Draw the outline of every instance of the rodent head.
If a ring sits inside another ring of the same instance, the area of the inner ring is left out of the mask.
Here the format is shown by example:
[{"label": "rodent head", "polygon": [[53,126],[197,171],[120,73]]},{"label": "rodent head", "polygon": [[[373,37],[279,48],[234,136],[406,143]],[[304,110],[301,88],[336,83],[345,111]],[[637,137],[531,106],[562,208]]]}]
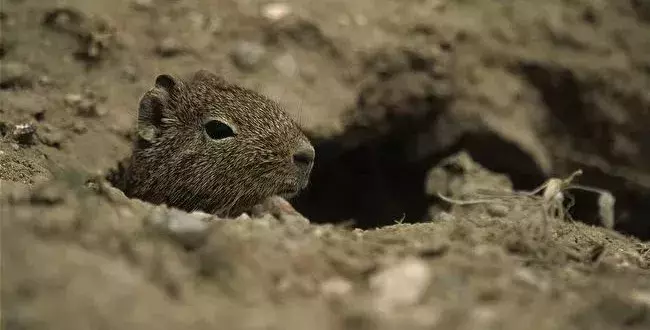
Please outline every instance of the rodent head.
[{"label": "rodent head", "polygon": [[268,197],[275,195],[291,197],[306,187],[315,157],[314,148],[296,124],[275,102],[251,90],[226,82],[223,78],[204,70],[195,73],[190,79],[184,80],[165,74],[157,77],[154,88],[145,93],[140,102],[138,117],[138,135],[127,179],[127,194],[154,203],[161,203],[187,210],[200,210],[224,216],[239,214]]}]

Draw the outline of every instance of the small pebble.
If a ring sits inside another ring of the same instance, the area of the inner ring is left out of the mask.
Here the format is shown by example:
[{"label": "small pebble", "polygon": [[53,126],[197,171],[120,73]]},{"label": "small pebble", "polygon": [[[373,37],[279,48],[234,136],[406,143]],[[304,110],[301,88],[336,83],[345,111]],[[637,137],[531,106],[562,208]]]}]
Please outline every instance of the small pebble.
[{"label": "small pebble", "polygon": [[234,220],[237,221],[247,221],[251,220],[251,217],[246,213],[242,213],[242,214],[235,218]]},{"label": "small pebble", "polygon": [[452,221],[455,219],[454,215],[451,214],[447,212],[442,211],[442,212],[437,213],[434,218],[434,221],[437,222],[445,222]]},{"label": "small pebble", "polygon": [[76,106],[80,103],[83,98],[84,97],[80,94],[68,94],[64,96],[64,100],[67,105],[72,106]]},{"label": "small pebble", "polygon": [[39,140],[44,144],[56,148],[60,148],[65,138],[64,134],[59,130],[55,128],[50,125],[44,125],[42,130],[39,130],[38,135]]},{"label": "small pebble", "polygon": [[32,86],[33,79],[30,73],[30,68],[26,65],[16,62],[3,62],[2,67],[2,73],[0,76],[0,88],[4,89],[15,88],[24,88]]},{"label": "small pebble", "polygon": [[322,293],[327,297],[331,297],[331,298],[343,296],[351,292],[353,288],[352,284],[348,280],[339,277],[335,277],[323,282],[320,288]]},{"label": "small pebble", "polygon": [[56,204],[60,203],[64,201],[69,197],[69,193],[62,184],[58,183],[54,183],[53,184],[49,184],[40,187],[34,191],[31,197],[32,202],[38,203],[49,204]]},{"label": "small pebble", "polygon": [[116,203],[128,203],[128,197],[120,190],[112,186],[105,182],[100,182],[99,185],[100,190],[111,202]]},{"label": "small pebble", "polygon": [[645,307],[650,309],[650,291],[636,291],[632,292],[631,297],[634,301],[645,306]]},{"label": "small pebble", "polygon": [[50,86],[53,84],[52,80],[49,76],[45,75],[43,75],[38,78],[38,83],[42,86]]},{"label": "small pebble", "polygon": [[163,206],[155,206],[149,214],[148,220],[150,224],[164,231],[180,243],[190,248],[197,247],[204,243],[209,233],[210,226],[208,220],[213,216],[200,212],[188,213],[180,210]]},{"label": "small pebble", "polygon": [[530,270],[522,267],[523,268],[518,268],[514,271],[513,276],[513,280],[539,290],[544,291],[549,289],[549,283],[540,278],[536,275]]},{"label": "small pebble", "polygon": [[33,124],[29,123],[15,125],[11,133],[12,138],[17,142],[22,145],[34,145],[36,141],[35,136],[36,128]]},{"label": "small pebble", "polygon": [[262,7],[262,16],[269,20],[273,21],[277,21],[282,19],[286,17],[291,14],[292,8],[288,4],[284,3],[271,3]]},{"label": "small pebble", "polygon": [[204,219],[210,218],[210,215],[202,215],[194,213],[189,213],[175,209],[170,209],[168,215],[168,230],[173,237],[186,246],[198,246],[205,241],[208,233],[209,225]]},{"label": "small pebble", "polygon": [[78,120],[73,122],[70,128],[74,133],[81,134],[87,132],[87,128],[85,124],[82,121]]},{"label": "small pebble", "polygon": [[244,41],[237,44],[231,53],[231,57],[235,65],[240,69],[244,71],[252,71],[258,68],[261,64],[266,54],[266,50],[260,43]]},{"label": "small pebble", "polygon": [[184,52],[185,50],[181,43],[177,39],[170,37],[166,37],[157,44],[155,49],[156,53],[162,57],[171,57],[176,56]]},{"label": "small pebble", "polygon": [[494,217],[504,217],[508,214],[510,210],[509,210],[508,206],[501,204],[495,203],[491,203],[487,205],[487,213]]},{"label": "small pebble", "polygon": [[77,114],[86,117],[99,117],[105,115],[107,112],[106,108],[98,104],[99,103],[92,98],[79,94],[67,94],[64,98],[65,103],[70,106],[76,108]]},{"label": "small pebble", "polygon": [[102,116],[106,114],[106,109],[98,104],[94,100],[88,99],[83,99],[79,104],[77,108],[79,114],[83,116],[90,117],[98,117]]},{"label": "small pebble", "polygon": [[138,73],[137,75],[137,70],[134,66],[128,65],[123,68],[122,72],[122,76],[127,80],[130,82],[134,82],[137,81]]},{"label": "small pebble", "polygon": [[392,265],[376,274],[370,279],[370,285],[376,296],[375,302],[378,309],[383,312],[389,312],[393,311],[397,308],[413,305],[421,298],[430,282],[431,272],[426,263],[419,259],[415,258],[408,258],[398,263]]}]

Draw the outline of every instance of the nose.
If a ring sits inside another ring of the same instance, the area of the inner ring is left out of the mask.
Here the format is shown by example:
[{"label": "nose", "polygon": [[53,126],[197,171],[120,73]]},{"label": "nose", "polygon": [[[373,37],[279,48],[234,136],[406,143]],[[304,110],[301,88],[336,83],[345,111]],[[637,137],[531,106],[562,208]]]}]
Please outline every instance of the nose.
[{"label": "nose", "polygon": [[307,141],[303,141],[301,145],[296,149],[293,155],[293,160],[294,164],[304,171],[310,171],[313,165],[315,157],[315,150],[311,144]]}]

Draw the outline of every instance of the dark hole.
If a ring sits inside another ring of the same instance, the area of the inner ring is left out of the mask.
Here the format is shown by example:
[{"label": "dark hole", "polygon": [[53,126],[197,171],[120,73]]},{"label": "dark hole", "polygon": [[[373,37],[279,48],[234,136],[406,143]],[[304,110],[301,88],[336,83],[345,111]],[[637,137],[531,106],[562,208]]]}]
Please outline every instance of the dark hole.
[{"label": "dark hole", "polygon": [[[337,222],[353,220],[356,227],[365,229],[394,224],[399,221],[410,222],[428,221],[428,209],[435,202],[424,192],[428,171],[445,157],[462,150],[468,151],[474,159],[490,170],[509,174],[517,189],[530,189],[544,181],[544,177],[540,169],[522,152],[515,147],[494,136],[487,134],[467,136],[447,149],[414,162],[407,161],[406,151],[412,150],[411,139],[400,131],[399,138],[389,136],[381,141],[373,141],[348,151],[342,152],[336,150],[337,143],[327,142],[316,145],[317,155],[310,187],[302,194],[292,201],[295,207],[313,221],[318,223]],[[494,157],[496,149],[500,157]]]},{"label": "dark hole", "polygon": [[36,121],[41,122],[45,119],[45,113],[44,111],[40,111],[36,113],[33,116]]}]

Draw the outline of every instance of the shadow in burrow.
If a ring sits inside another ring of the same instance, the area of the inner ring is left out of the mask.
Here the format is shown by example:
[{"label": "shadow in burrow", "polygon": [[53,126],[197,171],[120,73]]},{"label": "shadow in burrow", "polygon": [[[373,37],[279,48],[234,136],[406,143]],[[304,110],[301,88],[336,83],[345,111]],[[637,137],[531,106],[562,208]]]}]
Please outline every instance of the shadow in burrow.
[{"label": "shadow in burrow", "polygon": [[[328,139],[314,141],[318,154],[310,188],[292,202],[298,209],[314,222],[353,222],[355,227],[370,228],[393,224],[399,221],[416,222],[429,220],[428,209],[440,200],[426,195],[425,188],[428,171],[442,159],[461,150],[466,150],[474,160],[489,170],[508,175],[516,190],[531,190],[548,179],[532,157],[515,144],[488,130],[463,130],[463,125],[445,117],[450,96],[445,90],[446,76],[435,75],[435,62],[408,51],[400,54],[396,65],[394,58],[381,58],[376,81],[362,89],[356,107],[350,111],[358,115],[344,134]],[[555,160],[553,175],[568,174],[579,168],[584,172],[578,179],[580,183],[606,189],[616,197],[615,230],[644,239],[650,239],[650,226],[645,219],[650,218],[650,191],[585,163]],[[544,101],[554,115],[569,107],[583,109],[577,98],[580,93],[575,87],[552,83],[537,71],[524,66],[522,72],[541,93]],[[570,217],[594,225],[600,225],[599,215],[598,194],[572,190],[565,202]],[[580,131],[589,131],[587,126],[603,124],[561,117],[560,124],[573,126]],[[423,135],[429,137],[427,153],[413,157],[414,151],[420,149],[422,141],[417,138]],[[450,144],[445,132],[460,132]],[[554,74],[563,82],[567,81],[565,75]],[[563,136],[566,141],[574,140],[574,136]]]},{"label": "shadow in burrow", "polygon": [[[531,189],[545,180],[543,172],[528,155],[521,151],[518,147],[494,134],[488,133],[472,133],[463,136],[455,143],[419,158],[409,160],[410,153],[415,147],[414,143],[415,135],[394,132],[365,142],[349,149],[341,148],[336,139],[325,141],[315,141],[318,156],[308,189],[292,201],[295,207],[312,221],[317,223],[340,222],[352,222],[354,227],[366,229],[390,225],[400,222],[417,222],[430,221],[429,209],[432,205],[441,203],[440,199],[426,194],[425,187],[429,171],[443,159],[460,151],[466,151],[475,161],[491,171],[506,174],[511,178],[515,189]],[[495,152],[499,152],[499,157],[494,157]]]},{"label": "shadow in burrow", "polygon": [[[341,223],[352,222],[353,227],[365,229],[390,225],[401,222],[409,223],[431,221],[429,210],[432,205],[449,206],[436,197],[427,195],[425,189],[428,172],[442,160],[451,155],[464,150],[480,165],[491,171],[507,175],[516,190],[531,190],[549,179],[531,157],[517,146],[495,134],[488,132],[465,134],[452,144],[415,160],[409,160],[409,151],[415,149],[415,134],[411,131],[410,135],[397,130],[348,148],[336,139],[314,141],[318,156],[308,189],[292,201],[297,210],[316,223]],[[650,215],[650,194],[630,187],[626,182],[585,164],[567,164],[567,170],[581,168],[583,173],[578,179],[578,183],[591,185],[609,190],[616,198],[615,230],[646,240],[650,238],[650,227],[646,220]],[[600,225],[598,195],[591,192],[573,190],[566,193],[565,205],[571,218],[593,225]]]}]

